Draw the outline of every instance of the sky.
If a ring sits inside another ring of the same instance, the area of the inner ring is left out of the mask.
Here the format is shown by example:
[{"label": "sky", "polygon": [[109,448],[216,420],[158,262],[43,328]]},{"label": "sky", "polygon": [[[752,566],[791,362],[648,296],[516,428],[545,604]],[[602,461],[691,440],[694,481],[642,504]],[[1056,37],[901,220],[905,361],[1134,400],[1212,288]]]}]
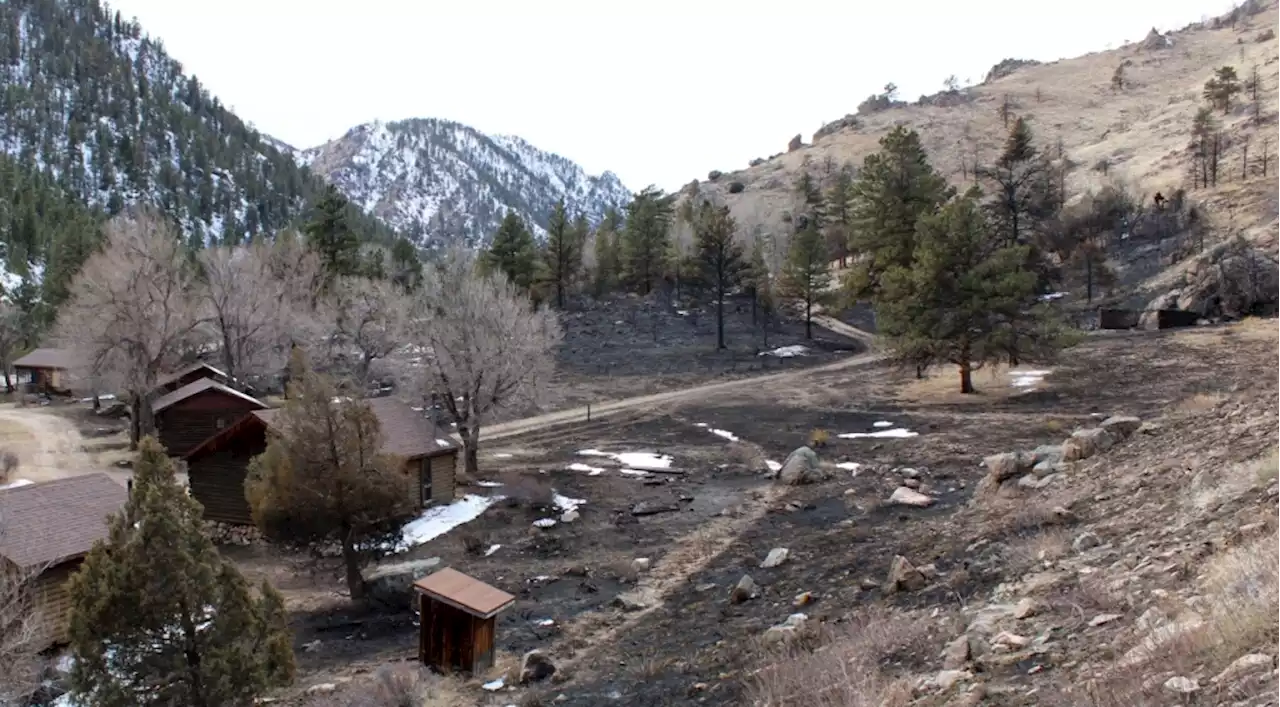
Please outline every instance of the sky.
[{"label": "sky", "polygon": [[715,169],[729,171],[781,151],[797,132],[808,142],[819,126],[855,111],[859,102],[892,81],[906,101],[939,91],[949,75],[978,82],[991,66],[1006,57],[1053,61],[1140,40],[1153,26],[1164,32],[1229,10],[1230,0],[1073,0],[1069,2],[1010,0],[817,1],[650,0],[643,3],[594,0],[365,0],[354,2],[283,0],[115,0],[110,6],[133,18],[224,103],[259,130],[301,149],[321,144],[364,122],[424,117],[451,119],[489,133],[518,135],[537,147],[570,158],[594,174],[611,169],[634,191],[652,183],[670,191]]}]

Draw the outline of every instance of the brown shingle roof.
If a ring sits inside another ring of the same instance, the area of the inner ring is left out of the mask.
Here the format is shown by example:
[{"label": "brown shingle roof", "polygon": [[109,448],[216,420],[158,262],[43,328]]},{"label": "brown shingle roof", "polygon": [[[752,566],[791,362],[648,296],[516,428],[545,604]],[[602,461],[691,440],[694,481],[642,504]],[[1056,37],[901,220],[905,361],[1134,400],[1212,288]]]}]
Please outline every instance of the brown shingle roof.
[{"label": "brown shingle roof", "polygon": [[416,589],[427,594],[433,598],[454,606],[482,618],[489,618],[516,601],[514,596],[451,568],[444,568],[413,583]]},{"label": "brown shingle roof", "polygon": [[[392,397],[383,397],[363,400],[370,408],[379,421],[383,441],[381,452],[410,459],[438,454],[458,447],[446,434],[437,429],[423,413],[414,410],[404,402]],[[252,413],[269,426],[279,410],[272,409],[256,411]]]},{"label": "brown shingle roof", "polygon": [[73,357],[71,352],[65,349],[49,348],[37,348],[13,362],[12,366],[20,368],[44,368],[67,369],[72,367]]},{"label": "brown shingle roof", "polygon": [[0,530],[0,555],[23,569],[55,564],[86,554],[92,547],[92,543],[107,536],[106,516],[118,511],[127,500],[127,491],[104,473],[94,473],[0,490],[0,516],[4,525]]},{"label": "brown shingle roof", "polygon": [[212,390],[258,404],[261,408],[266,408],[266,404],[250,396],[240,392],[209,378],[203,378],[186,385],[162,396],[153,403],[153,411],[157,413],[175,404],[205,391]]},{"label": "brown shingle roof", "polygon": [[156,388],[164,387],[191,373],[201,370],[207,370],[212,376],[219,377],[226,379],[227,375],[219,369],[205,362],[196,362],[180,368],[168,374],[161,377],[156,383]]}]

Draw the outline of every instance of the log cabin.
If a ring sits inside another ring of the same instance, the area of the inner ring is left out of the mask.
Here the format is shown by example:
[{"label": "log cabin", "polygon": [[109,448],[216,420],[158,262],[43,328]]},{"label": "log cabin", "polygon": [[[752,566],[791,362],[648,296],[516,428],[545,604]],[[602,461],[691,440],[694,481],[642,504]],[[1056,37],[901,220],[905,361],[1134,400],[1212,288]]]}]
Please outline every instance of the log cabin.
[{"label": "log cabin", "polygon": [[41,621],[39,645],[43,647],[66,643],[72,599],[67,583],[96,541],[107,538],[107,517],[121,509],[127,500],[127,490],[104,473],[99,472],[72,477],[0,489],[0,516],[3,520],[0,536],[0,572],[9,572],[28,577],[33,576],[34,608]]},{"label": "log cabin", "polygon": [[164,395],[175,391],[185,386],[203,379],[210,379],[225,385],[229,384],[229,377],[221,370],[207,363],[198,361],[187,365],[161,377],[157,382],[154,390],[156,395]]},{"label": "log cabin", "polygon": [[445,674],[457,670],[478,674],[494,666],[495,658],[496,616],[515,602],[515,596],[451,568],[444,568],[413,583],[418,602],[420,635],[419,640],[419,655],[421,662]]},{"label": "log cabin", "polygon": [[154,400],[153,409],[157,438],[171,456],[183,456],[201,443],[252,411],[267,409],[267,404],[209,378],[200,378]]},{"label": "log cabin", "polygon": [[[204,506],[206,520],[245,525],[253,522],[245,495],[244,484],[250,460],[267,449],[267,436],[278,410],[256,410],[245,415],[189,451],[184,455],[191,494]],[[440,433],[430,419],[396,398],[385,397],[365,400],[379,421],[382,438],[381,453],[405,459],[405,473],[414,476],[413,503],[417,510],[438,502],[446,503],[454,501],[458,447],[450,437]]]}]

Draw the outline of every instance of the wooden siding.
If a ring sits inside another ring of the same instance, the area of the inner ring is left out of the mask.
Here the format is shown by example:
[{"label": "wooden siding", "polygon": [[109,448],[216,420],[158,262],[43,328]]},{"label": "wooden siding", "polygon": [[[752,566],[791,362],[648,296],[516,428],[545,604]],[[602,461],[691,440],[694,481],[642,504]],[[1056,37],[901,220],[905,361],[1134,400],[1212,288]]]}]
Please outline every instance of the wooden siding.
[{"label": "wooden siding", "polygon": [[261,409],[261,405],[239,397],[226,394],[213,390],[209,390],[177,403],[156,414],[156,423],[159,441],[164,445],[168,454],[174,456],[184,455],[205,440],[251,411]]},{"label": "wooden siding", "polygon": [[204,506],[204,519],[233,524],[248,525],[253,523],[244,487],[248,466],[251,459],[265,450],[266,446],[265,436],[253,440],[251,435],[245,435],[234,443],[188,463],[188,476],[191,495]]},{"label": "wooden siding", "polygon": [[423,663],[446,673],[458,670],[475,673],[482,672],[494,666],[495,656],[494,646],[496,618],[483,619],[423,594],[419,594],[420,628],[419,657]]},{"label": "wooden siding", "polygon": [[70,578],[83,562],[82,557],[49,568],[35,580],[35,609],[43,614],[45,622],[45,634],[41,642],[44,646],[64,644],[68,641],[69,621],[72,603],[68,585]]},{"label": "wooden siding", "polygon": [[457,454],[455,450],[445,454],[430,458],[430,464],[432,489],[432,500],[438,503],[451,503],[454,499],[456,488],[456,472]]}]

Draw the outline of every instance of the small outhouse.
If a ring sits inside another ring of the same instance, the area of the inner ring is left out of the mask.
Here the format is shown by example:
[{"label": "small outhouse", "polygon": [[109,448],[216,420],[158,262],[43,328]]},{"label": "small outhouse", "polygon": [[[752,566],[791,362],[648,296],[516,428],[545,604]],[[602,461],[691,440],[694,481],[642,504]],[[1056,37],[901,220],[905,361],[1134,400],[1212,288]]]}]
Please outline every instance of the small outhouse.
[{"label": "small outhouse", "polygon": [[420,620],[419,656],[423,663],[444,673],[459,671],[478,673],[493,667],[495,659],[496,616],[515,602],[514,596],[451,568],[444,568],[415,582]]}]

